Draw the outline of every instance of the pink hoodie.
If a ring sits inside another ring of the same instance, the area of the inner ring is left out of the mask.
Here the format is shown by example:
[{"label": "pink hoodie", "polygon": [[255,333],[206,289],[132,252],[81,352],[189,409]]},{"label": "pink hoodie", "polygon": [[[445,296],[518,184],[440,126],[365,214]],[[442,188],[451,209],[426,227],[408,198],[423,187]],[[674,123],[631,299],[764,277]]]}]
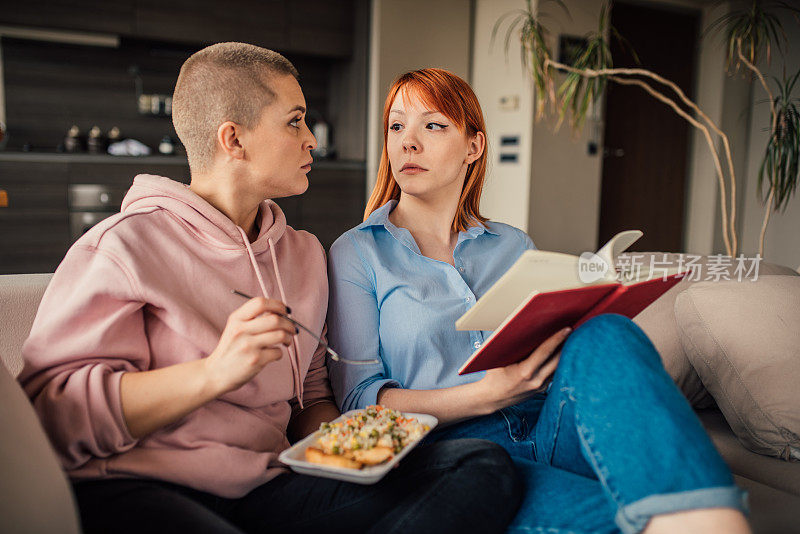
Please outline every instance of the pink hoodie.
[{"label": "pink hoodie", "polygon": [[165,480],[230,498],[240,497],[284,471],[276,456],[289,445],[285,434],[290,417],[312,404],[331,398],[324,352],[315,339],[301,331],[280,360],[269,364],[251,382],[201,407],[179,421],[137,441],[129,434],[121,410],[119,386],[122,373],[155,369],[208,356],[216,346],[230,313],[245,303],[245,299],[231,293],[231,289],[282,300],[290,307],[295,318],[316,332],[323,333],[328,294],[324,251],[314,235],[287,227],[284,214],[273,201],[264,201],[259,208],[260,234],[252,245],[238,226],[183,184],[159,176],[139,175],[124,199],[121,213],[98,224],[73,245],[55,273],[43,299],[24,349],[25,367],[19,378],[33,403],[66,470],[75,479],[136,476]]}]

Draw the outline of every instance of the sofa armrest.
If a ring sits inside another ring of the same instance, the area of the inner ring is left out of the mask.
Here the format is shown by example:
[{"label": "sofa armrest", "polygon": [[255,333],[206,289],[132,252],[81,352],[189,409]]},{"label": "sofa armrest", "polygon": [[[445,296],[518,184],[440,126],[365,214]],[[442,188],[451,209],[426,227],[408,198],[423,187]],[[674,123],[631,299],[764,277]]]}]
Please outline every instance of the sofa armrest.
[{"label": "sofa armrest", "polygon": [[720,411],[716,409],[698,410],[697,414],[716,447],[734,474],[786,492],[800,497],[800,462],[787,461],[753,452],[743,446],[733,432]]},{"label": "sofa armrest", "polygon": [[23,390],[5,368],[0,364],[0,426],[3,430],[0,441],[0,520],[3,532],[52,532],[76,534],[81,531],[71,488],[36,414]]}]

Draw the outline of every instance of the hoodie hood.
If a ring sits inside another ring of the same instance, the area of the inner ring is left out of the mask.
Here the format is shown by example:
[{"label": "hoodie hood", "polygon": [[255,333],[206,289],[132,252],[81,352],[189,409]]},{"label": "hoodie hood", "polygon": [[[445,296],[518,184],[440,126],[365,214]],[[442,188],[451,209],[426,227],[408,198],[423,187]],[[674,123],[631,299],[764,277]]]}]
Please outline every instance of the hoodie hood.
[{"label": "hoodie hood", "polygon": [[124,198],[121,209],[122,213],[154,208],[164,209],[176,216],[203,240],[212,246],[227,250],[242,250],[248,243],[254,254],[260,254],[268,249],[270,241],[277,243],[283,236],[287,228],[285,216],[276,203],[270,200],[265,200],[260,204],[257,219],[260,228],[258,238],[251,244],[241,232],[240,228],[223,213],[191,190],[189,186],[161,176],[143,174],[135,177],[133,184]]}]

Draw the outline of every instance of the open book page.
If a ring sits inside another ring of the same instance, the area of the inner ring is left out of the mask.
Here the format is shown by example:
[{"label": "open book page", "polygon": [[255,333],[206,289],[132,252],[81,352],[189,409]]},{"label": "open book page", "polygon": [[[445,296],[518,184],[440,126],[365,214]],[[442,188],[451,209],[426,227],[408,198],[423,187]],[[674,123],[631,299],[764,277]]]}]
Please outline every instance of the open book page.
[{"label": "open book page", "polygon": [[489,331],[497,329],[503,321],[534,293],[540,293],[593,285],[616,283],[616,273],[613,267],[617,256],[641,236],[643,232],[636,230],[618,233],[599,250],[595,258],[588,258],[589,263],[600,263],[605,262],[606,270],[587,280],[580,270],[587,261],[586,254],[581,257],[562,253],[537,250],[529,250],[523,253],[507,272],[477,301],[475,305],[457,320],[455,325],[457,330],[480,330]]},{"label": "open book page", "polygon": [[639,230],[630,230],[617,233],[595,254],[601,259],[610,267],[616,264],[617,257],[642,236],[644,234]]},{"label": "open book page", "polygon": [[577,287],[583,285],[578,276],[578,257],[562,253],[534,250],[527,250],[512,266],[456,323],[456,330],[494,330],[515,310],[535,292],[545,292]]},{"label": "open book page", "polygon": [[681,266],[671,265],[667,267],[659,265],[655,262],[647,262],[637,258],[636,253],[632,253],[620,259],[622,253],[644,234],[638,230],[631,230],[618,233],[597,252],[596,256],[610,266],[614,266],[614,271],[610,269],[605,278],[611,281],[616,281],[624,285],[629,285],[658,278],[666,278],[679,272]]}]

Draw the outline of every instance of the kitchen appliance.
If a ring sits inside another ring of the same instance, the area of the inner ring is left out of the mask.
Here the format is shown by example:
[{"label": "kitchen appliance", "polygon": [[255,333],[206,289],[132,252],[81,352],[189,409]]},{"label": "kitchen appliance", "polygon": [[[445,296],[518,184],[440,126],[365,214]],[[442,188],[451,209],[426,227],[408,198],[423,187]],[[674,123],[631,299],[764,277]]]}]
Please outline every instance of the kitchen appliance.
[{"label": "kitchen appliance", "polygon": [[94,184],[71,184],[68,191],[70,235],[73,243],[98,222],[119,212],[123,198],[127,191],[127,187],[123,187]]}]

